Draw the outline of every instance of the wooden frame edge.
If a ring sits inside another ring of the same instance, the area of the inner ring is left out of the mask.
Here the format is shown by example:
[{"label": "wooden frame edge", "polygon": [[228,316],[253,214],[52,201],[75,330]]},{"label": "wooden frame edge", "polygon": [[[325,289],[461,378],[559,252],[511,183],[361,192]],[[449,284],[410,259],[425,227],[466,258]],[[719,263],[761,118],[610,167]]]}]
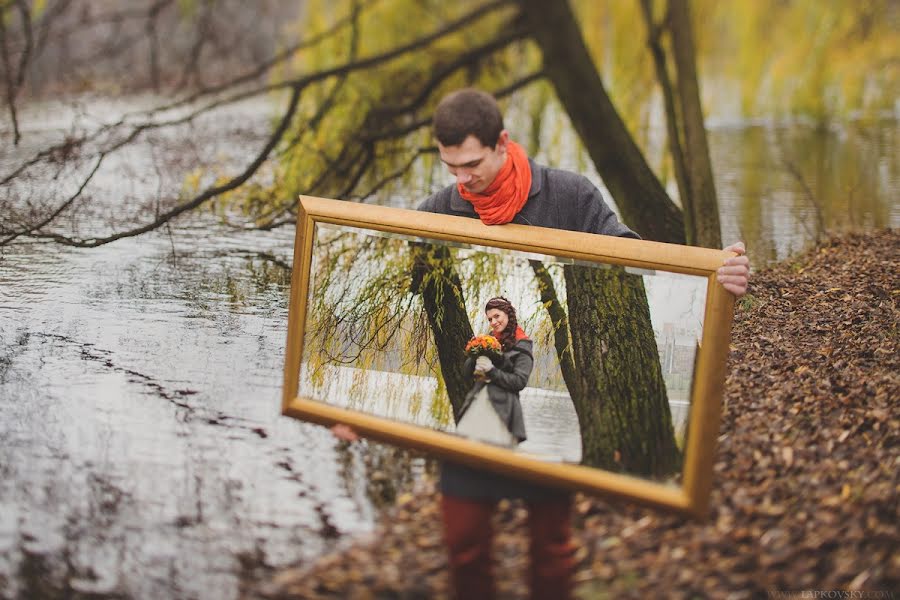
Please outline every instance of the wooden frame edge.
[{"label": "wooden frame edge", "polygon": [[[724,251],[520,225],[487,226],[475,219],[304,196],[299,196],[287,333],[282,414],[329,426],[343,422],[371,439],[427,451],[446,459],[575,490],[583,490],[671,510],[702,519],[708,512],[728,350],[730,342],[734,297],[716,281],[716,270],[730,254]],[[688,427],[691,433],[687,441],[681,488],[579,465],[544,462],[501,448],[467,440],[454,435],[331,406],[322,402],[297,397],[309,285],[313,233],[316,222],[370,230],[556,256],[706,277],[708,282],[701,347],[697,358]]]},{"label": "wooden frame edge", "polygon": [[501,447],[471,441],[455,435],[333,406],[314,400],[296,398],[288,404],[285,414],[322,425],[331,426],[339,423],[346,424],[365,437],[384,442],[427,451],[441,458],[476,467],[489,467],[496,471],[540,483],[548,483],[575,491],[591,491],[625,500],[636,501],[646,505],[669,508],[686,515],[694,514],[689,499],[682,489],[625,475],[620,475],[593,468],[570,464],[543,462]]},{"label": "wooden frame edge", "polygon": [[[311,218],[317,222],[341,225],[392,233],[544,254],[588,261],[662,270],[692,275],[705,276],[719,267],[729,254],[724,251],[697,247],[516,224],[487,226],[477,219],[374,205],[359,204],[300,195],[300,204]],[[536,241],[526,244],[521,242],[521,237],[529,237]]]},{"label": "wooden frame edge", "polygon": [[[302,202],[298,202],[296,227],[291,277],[291,287],[289,299],[288,324],[285,345],[285,359],[284,382],[282,393],[282,414],[284,414],[291,400],[296,397],[299,389],[299,366],[302,360],[302,352],[304,337],[304,328],[306,317],[309,279],[308,275],[311,265],[314,222],[305,209]],[[297,365],[297,369],[291,369],[290,365]]]},{"label": "wooden frame edge", "polygon": [[[691,396],[691,409],[688,428],[691,433],[688,438],[685,456],[692,456],[692,461],[685,463],[683,486],[691,502],[692,513],[697,519],[702,518],[708,513],[715,456],[721,418],[721,408],[730,342],[733,316],[734,296],[718,283],[715,272],[708,276],[706,308],[701,348],[695,368],[698,374],[694,379],[695,384]],[[704,439],[711,440],[706,444],[701,444]]]}]

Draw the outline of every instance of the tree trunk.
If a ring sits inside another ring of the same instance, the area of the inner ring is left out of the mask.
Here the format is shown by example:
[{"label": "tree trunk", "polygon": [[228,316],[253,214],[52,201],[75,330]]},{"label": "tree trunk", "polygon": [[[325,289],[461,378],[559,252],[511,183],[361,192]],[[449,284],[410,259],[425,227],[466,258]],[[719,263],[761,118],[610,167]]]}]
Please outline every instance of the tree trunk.
[{"label": "tree trunk", "polygon": [[648,165],[606,92],[599,74],[584,43],[580,30],[567,1],[518,0],[522,14],[530,29],[533,38],[541,48],[546,73],[599,173],[613,197],[625,223],[646,239],[675,243],[685,243],[684,225],[681,211],[668,196],[660,182]]},{"label": "tree trunk", "polygon": [[576,369],[569,337],[569,322],[564,308],[559,300],[552,278],[542,262],[535,260],[529,260],[530,265],[536,276],[542,305],[546,308],[553,328],[554,338],[554,343],[563,379],[568,389],[572,389],[575,384],[575,377]]},{"label": "tree trunk", "polygon": [[667,141],[680,198],[684,223],[686,242],[693,245],[695,238],[695,230],[693,222],[694,210],[691,205],[692,195],[688,184],[687,169],[682,147],[680,124],[673,87],[668,71],[666,54],[661,41],[663,27],[653,20],[653,0],[641,0],[641,6],[648,32],[648,47],[653,58],[656,75],[663,95],[663,105],[665,110],[667,131]]},{"label": "tree trunk", "polygon": [[417,249],[415,256],[412,291],[422,295],[424,307],[437,351],[441,372],[451,405],[455,422],[459,420],[459,413],[471,383],[463,370],[465,359],[465,346],[474,334],[464,305],[462,283],[453,266],[453,262],[447,247],[422,243]]},{"label": "tree trunk", "polygon": [[643,282],[640,276],[627,274],[620,266],[603,269],[593,267],[565,266],[567,301],[573,352],[576,364],[575,383],[568,388],[579,419],[582,438],[582,462],[587,465],[642,476],[667,477],[681,467],[681,453],[676,444],[668,400]]},{"label": "tree trunk", "polygon": [[684,149],[689,192],[692,196],[689,205],[692,211],[693,237],[692,244],[716,249],[722,247],[717,199],[702,109],[696,66],[692,27],[687,0],[669,0],[669,20],[673,51],[677,74],[677,89],[684,135]]}]

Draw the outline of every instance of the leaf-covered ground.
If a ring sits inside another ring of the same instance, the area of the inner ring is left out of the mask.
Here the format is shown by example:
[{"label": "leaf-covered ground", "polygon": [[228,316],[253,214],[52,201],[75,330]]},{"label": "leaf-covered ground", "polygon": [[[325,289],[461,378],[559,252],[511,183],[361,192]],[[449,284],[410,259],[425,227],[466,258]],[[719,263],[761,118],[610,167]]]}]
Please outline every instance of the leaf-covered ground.
[{"label": "leaf-covered ground", "polygon": [[[709,520],[700,523],[652,510],[577,496],[578,596],[585,598],[654,597],[774,597],[780,591],[868,590],[868,597],[900,598],[900,374],[898,339],[900,335],[900,232],[890,230],[832,238],[810,252],[771,269],[753,274],[750,293],[737,307]],[[429,489],[402,495],[374,535],[311,566],[282,571],[263,593],[270,596],[306,598],[438,598],[450,595],[435,492]],[[509,502],[498,511],[495,566],[501,598],[525,598],[524,575],[527,557],[523,507]]]}]

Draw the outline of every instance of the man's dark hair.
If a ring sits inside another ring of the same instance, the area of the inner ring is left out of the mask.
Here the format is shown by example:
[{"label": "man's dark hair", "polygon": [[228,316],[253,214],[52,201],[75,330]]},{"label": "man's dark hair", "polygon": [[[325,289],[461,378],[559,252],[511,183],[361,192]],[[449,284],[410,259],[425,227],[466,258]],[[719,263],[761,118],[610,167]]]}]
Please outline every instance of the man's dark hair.
[{"label": "man's dark hair", "polygon": [[436,108],[433,119],[434,135],[443,146],[458,146],[470,135],[474,135],[483,146],[494,148],[504,127],[502,114],[494,96],[471,87],[453,92],[443,98]]}]

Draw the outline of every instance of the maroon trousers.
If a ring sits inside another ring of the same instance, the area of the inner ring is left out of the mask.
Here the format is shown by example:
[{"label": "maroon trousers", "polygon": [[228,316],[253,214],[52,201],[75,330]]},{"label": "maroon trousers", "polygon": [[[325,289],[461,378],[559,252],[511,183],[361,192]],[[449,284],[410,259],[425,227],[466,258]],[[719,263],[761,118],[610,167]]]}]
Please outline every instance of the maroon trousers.
[{"label": "maroon trousers", "polygon": [[[491,599],[495,597],[491,550],[493,534],[491,521],[497,502],[474,500],[445,495],[441,498],[445,539],[448,549],[452,583],[458,600]],[[527,502],[530,539],[530,568],[529,572],[531,599],[536,600],[567,600],[571,598],[574,566],[574,547],[571,541],[571,497],[558,500]]]}]

